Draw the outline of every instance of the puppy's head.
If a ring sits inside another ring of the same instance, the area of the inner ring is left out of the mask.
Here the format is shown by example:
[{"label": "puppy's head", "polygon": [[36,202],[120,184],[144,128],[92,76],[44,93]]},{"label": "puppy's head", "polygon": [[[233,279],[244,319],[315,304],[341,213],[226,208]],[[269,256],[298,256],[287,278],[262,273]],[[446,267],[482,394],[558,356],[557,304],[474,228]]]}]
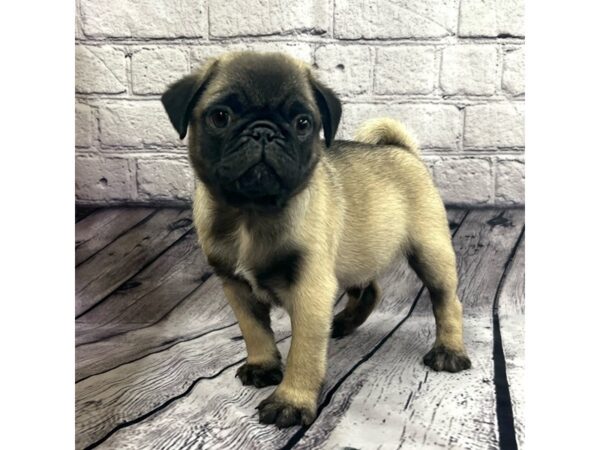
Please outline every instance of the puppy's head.
[{"label": "puppy's head", "polygon": [[190,126],[189,149],[191,162],[199,178],[219,200],[236,207],[264,210],[282,209],[290,198],[305,187],[321,154],[322,146],[319,141],[319,132],[323,129],[325,145],[329,146],[334,138],[341,116],[341,104],[333,92],[315,79],[306,65],[282,54],[268,53],[241,52],[232,53],[211,61],[197,73],[187,76],[170,86],[162,97],[162,102],[172,123],[183,140]]}]

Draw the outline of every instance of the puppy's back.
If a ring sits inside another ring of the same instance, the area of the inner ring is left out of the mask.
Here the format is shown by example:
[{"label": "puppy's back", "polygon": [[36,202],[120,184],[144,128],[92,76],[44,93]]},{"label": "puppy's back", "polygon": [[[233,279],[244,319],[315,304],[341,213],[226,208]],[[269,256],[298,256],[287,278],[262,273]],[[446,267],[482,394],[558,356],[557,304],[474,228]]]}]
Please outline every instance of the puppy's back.
[{"label": "puppy's back", "polygon": [[429,192],[433,186],[430,174],[417,152],[404,146],[370,144],[353,141],[335,141],[330,148],[326,150],[326,157],[336,171],[347,193],[351,195],[355,191],[358,196],[367,195],[369,191],[374,191],[380,194],[391,188],[398,194],[400,200],[410,202],[421,192]]},{"label": "puppy's back", "polygon": [[368,120],[358,127],[355,137],[355,141],[336,141],[329,150],[328,155],[332,163],[338,170],[344,183],[348,183],[347,192],[352,193],[356,190],[356,194],[360,197],[359,189],[355,189],[351,180],[362,180],[365,187],[372,187],[377,191],[382,187],[385,191],[388,185],[394,186],[398,194],[392,198],[383,196],[381,200],[394,202],[396,200],[401,201],[406,206],[418,207],[415,203],[422,203],[431,200],[438,200],[439,196],[432,179],[420,156],[420,152],[416,140],[402,123],[391,118],[383,117]]},{"label": "puppy's back", "polygon": [[425,165],[413,148],[395,145],[375,145],[352,141],[336,141],[326,152],[326,157],[341,185],[345,202],[344,214],[345,218],[338,254],[338,279],[344,284],[358,284],[376,278],[398,254],[407,250],[416,227],[447,228],[444,206]]}]

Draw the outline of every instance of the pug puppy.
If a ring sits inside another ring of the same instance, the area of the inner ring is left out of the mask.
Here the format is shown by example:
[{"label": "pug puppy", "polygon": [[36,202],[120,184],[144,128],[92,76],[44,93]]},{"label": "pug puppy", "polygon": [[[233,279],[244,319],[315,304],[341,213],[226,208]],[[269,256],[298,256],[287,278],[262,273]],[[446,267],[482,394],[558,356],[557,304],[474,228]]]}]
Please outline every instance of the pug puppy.
[{"label": "pug puppy", "polygon": [[[317,400],[325,378],[328,337],[345,337],[365,321],[381,297],[375,280],[400,255],[404,255],[430,292],[436,324],[436,338],[432,349],[424,356],[424,363],[435,370],[455,372],[471,367],[463,344],[462,307],[458,298],[456,264],[444,205],[411,137],[400,123],[387,118],[369,121],[358,131],[356,141],[334,141],[342,111],[341,103],[333,91],[318,81],[307,65],[281,53],[238,52],[209,61],[201,70],[172,84],[161,98],[170,120],[182,139],[189,133],[189,158],[199,181],[195,194],[193,214],[200,245],[223,284],[224,293],[238,320],[247,350],[247,361],[236,373],[244,385],[264,386],[278,385],[274,392],[258,405],[260,422],[285,427],[310,423],[316,418]],[[291,319],[292,338],[284,374],[268,316],[273,305],[284,307]],[[339,287],[348,292],[346,308],[333,318],[334,304]]]}]

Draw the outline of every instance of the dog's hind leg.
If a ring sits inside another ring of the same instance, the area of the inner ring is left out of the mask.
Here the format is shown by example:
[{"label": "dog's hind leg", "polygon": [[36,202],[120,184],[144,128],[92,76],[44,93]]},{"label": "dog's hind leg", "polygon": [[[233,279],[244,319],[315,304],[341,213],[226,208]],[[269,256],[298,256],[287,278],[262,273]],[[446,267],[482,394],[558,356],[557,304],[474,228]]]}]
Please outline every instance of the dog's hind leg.
[{"label": "dog's hind leg", "polygon": [[457,295],[457,278],[455,256],[450,237],[447,233],[435,233],[422,237],[416,242],[408,259],[409,263],[428,289],[431,297],[436,326],[436,338],[433,348],[424,356],[424,363],[436,371],[442,371],[457,372],[469,368],[471,363],[466,353],[463,341],[463,328],[462,305]]},{"label": "dog's hind leg", "polygon": [[334,317],[331,336],[335,338],[341,338],[351,333],[364,322],[372,312],[380,299],[380,291],[374,280],[365,287],[354,287],[347,289],[348,301],[344,309]]}]

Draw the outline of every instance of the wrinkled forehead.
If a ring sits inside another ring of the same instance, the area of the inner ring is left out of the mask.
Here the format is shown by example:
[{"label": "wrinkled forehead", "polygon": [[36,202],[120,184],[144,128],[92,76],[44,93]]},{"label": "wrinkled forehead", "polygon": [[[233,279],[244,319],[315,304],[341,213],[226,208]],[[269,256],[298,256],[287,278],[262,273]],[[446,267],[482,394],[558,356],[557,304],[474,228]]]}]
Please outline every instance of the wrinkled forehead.
[{"label": "wrinkled forehead", "polygon": [[282,54],[256,53],[239,53],[229,55],[219,60],[214,77],[209,84],[203,98],[203,103],[210,104],[222,97],[233,94],[239,95],[242,102],[254,107],[277,108],[292,98],[306,102],[311,108],[317,108],[308,78],[308,69],[306,65]]}]

